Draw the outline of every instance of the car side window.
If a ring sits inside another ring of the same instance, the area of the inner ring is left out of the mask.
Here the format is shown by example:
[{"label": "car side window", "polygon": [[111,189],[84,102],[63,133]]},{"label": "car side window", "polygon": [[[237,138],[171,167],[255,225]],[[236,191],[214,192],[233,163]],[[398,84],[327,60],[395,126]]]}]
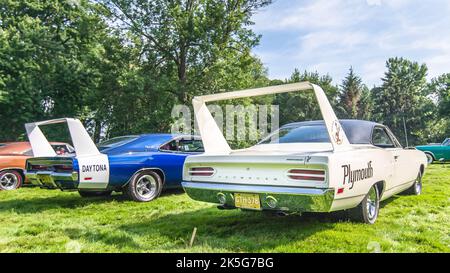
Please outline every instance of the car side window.
[{"label": "car side window", "polygon": [[201,140],[187,139],[189,140],[183,139],[179,141],[179,151],[188,153],[191,152],[193,153],[204,152],[204,149],[203,144]]},{"label": "car side window", "polygon": [[201,140],[191,139],[176,139],[161,146],[160,149],[162,151],[178,152],[191,153],[195,153],[204,152],[204,149],[203,144]]},{"label": "car side window", "polygon": [[382,148],[393,148],[396,146],[395,145],[392,140],[389,136],[385,129],[380,127],[376,127],[373,129],[372,140],[373,145]]},{"label": "car side window", "polygon": [[161,146],[160,149],[162,151],[169,151],[174,152],[178,151],[178,149],[177,140],[173,140]]}]

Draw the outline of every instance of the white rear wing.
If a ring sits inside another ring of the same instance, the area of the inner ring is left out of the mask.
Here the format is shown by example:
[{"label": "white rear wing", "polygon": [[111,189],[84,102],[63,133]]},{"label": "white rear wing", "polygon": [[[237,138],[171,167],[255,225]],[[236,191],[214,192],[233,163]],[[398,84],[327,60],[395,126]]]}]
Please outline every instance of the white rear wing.
[{"label": "white rear wing", "polygon": [[208,102],[225,100],[249,97],[283,93],[289,92],[310,90],[314,91],[317,100],[334,150],[341,150],[348,149],[350,143],[326,96],[322,88],[314,84],[307,82],[296,83],[237,91],[220,93],[216,94],[194,97],[192,102],[199,129],[205,149],[205,153],[212,154],[228,154],[232,151],[230,147],[207,107],[206,104]]},{"label": "white rear wing", "polygon": [[56,154],[46,137],[44,135],[39,127],[41,125],[45,125],[61,123],[67,123],[74,148],[77,156],[83,156],[96,155],[100,154],[95,144],[90,137],[88,133],[82,124],[78,119],[66,118],[60,118],[62,119],[57,119],[25,124],[25,126],[32,148],[34,157],[51,157],[56,156]]}]

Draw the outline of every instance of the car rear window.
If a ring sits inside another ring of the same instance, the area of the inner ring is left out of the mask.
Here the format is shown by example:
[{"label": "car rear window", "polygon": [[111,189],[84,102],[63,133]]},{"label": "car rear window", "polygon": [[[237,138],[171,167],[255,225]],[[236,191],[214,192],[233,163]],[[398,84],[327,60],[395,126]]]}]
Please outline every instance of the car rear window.
[{"label": "car rear window", "polygon": [[112,138],[103,142],[99,143],[97,146],[99,149],[100,150],[117,147],[125,144],[135,140],[139,137],[137,136],[120,136],[122,137],[118,137]]},{"label": "car rear window", "polygon": [[[294,125],[287,125],[274,132],[260,142],[259,144],[293,143],[330,143],[328,132],[324,123],[316,123],[312,124],[308,123],[301,124],[300,122]],[[348,139],[351,144],[371,144],[372,125],[362,125],[359,121],[349,120],[342,120],[341,124]]]},{"label": "car rear window", "polygon": [[294,126],[281,128],[273,134],[269,135],[266,139],[262,140],[259,144],[267,144],[290,143],[313,143],[330,142],[330,141],[325,125],[302,125],[300,126]]}]

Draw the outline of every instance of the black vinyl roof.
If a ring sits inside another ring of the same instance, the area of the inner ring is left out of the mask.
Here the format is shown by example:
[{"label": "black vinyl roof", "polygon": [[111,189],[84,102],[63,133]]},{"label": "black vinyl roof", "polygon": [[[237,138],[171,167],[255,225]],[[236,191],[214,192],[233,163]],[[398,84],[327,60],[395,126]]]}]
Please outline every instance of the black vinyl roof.
[{"label": "black vinyl roof", "polygon": [[[373,128],[376,126],[386,127],[379,123],[374,122],[370,121],[349,119],[342,119],[344,120],[339,120],[340,124],[341,124],[348,139],[351,144],[371,144],[372,142],[371,140]],[[291,123],[285,125],[280,128],[292,127],[320,125],[326,126],[323,120],[315,120],[313,121],[307,121]]]}]

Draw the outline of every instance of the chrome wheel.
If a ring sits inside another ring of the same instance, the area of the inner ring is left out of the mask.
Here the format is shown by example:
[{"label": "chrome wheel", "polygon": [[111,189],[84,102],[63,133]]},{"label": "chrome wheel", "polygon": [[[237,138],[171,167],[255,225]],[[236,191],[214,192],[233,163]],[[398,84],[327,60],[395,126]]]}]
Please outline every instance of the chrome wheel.
[{"label": "chrome wheel", "polygon": [[17,188],[19,184],[19,178],[16,174],[7,172],[5,173],[3,173],[0,177],[0,188],[4,190],[12,190]]},{"label": "chrome wheel", "polygon": [[422,182],[421,180],[422,176],[420,172],[419,171],[418,177],[417,177],[415,182],[414,185],[415,194],[418,195],[420,195],[422,190]]},{"label": "chrome wheel", "polygon": [[427,153],[426,154],[428,164],[431,164],[434,160],[432,155]]},{"label": "chrome wheel", "polygon": [[157,182],[153,176],[149,175],[144,175],[139,178],[139,179],[136,184],[136,192],[143,198],[147,199],[151,199],[155,196],[158,191],[158,187]]},{"label": "chrome wheel", "polygon": [[367,201],[367,210],[369,219],[373,219],[376,218],[377,214],[378,204],[378,196],[375,187],[372,187],[369,192],[368,194]]}]

